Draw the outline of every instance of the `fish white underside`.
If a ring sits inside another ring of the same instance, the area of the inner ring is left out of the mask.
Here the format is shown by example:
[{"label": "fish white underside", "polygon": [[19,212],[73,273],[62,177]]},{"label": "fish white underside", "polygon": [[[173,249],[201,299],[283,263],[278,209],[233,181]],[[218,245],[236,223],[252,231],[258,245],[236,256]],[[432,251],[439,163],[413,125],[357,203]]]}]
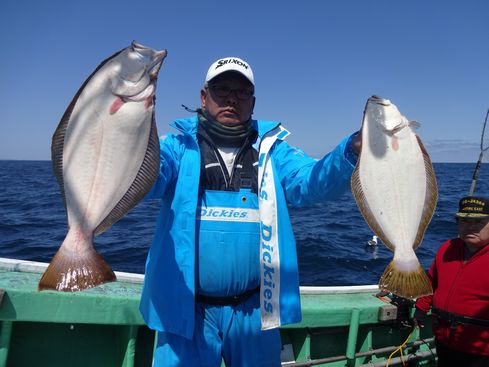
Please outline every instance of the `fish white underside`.
[{"label": "fish white underside", "polygon": [[415,260],[414,265],[417,262],[413,247],[418,231],[425,204],[427,177],[423,154],[416,136],[410,127],[406,126],[393,136],[388,135],[380,125],[374,121],[366,121],[370,126],[363,126],[364,142],[368,142],[362,149],[361,164],[359,168],[359,175],[363,191],[376,222],[384,234],[385,238],[395,250],[394,259],[402,259],[407,262]]},{"label": "fish white underside", "polygon": [[358,206],[367,223],[373,231],[394,254],[393,260],[388,264],[379,281],[379,287],[382,291],[392,293],[404,298],[413,299],[434,293],[430,281],[418,260],[414,251],[421,243],[426,229],[435,210],[437,199],[436,177],[428,154],[419,138],[412,129],[413,124],[408,121],[390,101],[373,95],[367,102],[362,127],[362,146],[358,162],[352,176],[352,191]]},{"label": "fish white underside", "polygon": [[146,108],[144,101],[138,102],[126,102],[115,115],[109,113],[110,107],[117,97],[111,92],[106,73],[100,70],[90,81],[80,95],[71,115],[70,122],[67,127],[63,155],[63,177],[68,218],[70,228],[81,227],[88,232],[92,232],[111,211],[125,194],[133,182],[145,157],[150,133],[153,107]]}]

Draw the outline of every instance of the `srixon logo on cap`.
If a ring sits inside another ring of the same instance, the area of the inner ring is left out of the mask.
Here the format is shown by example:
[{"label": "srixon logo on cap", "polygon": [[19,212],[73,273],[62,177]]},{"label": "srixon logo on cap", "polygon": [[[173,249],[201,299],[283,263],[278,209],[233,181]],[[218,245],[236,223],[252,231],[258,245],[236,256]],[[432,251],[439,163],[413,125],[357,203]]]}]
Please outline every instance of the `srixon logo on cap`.
[{"label": "srixon logo on cap", "polygon": [[218,68],[227,64],[236,64],[245,68],[246,69],[250,68],[249,67],[248,65],[240,60],[235,59],[231,58],[232,59],[225,59],[219,60],[215,69],[219,69]]}]

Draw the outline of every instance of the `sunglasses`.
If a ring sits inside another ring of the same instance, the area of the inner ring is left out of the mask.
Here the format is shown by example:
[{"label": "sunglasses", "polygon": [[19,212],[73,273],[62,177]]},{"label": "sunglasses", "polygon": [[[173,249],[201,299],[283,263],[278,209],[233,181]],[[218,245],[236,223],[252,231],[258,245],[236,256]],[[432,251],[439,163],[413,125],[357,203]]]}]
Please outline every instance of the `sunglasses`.
[{"label": "sunglasses", "polygon": [[244,101],[248,100],[254,95],[254,91],[251,89],[244,89],[246,88],[238,89],[232,89],[228,87],[224,86],[216,85],[209,85],[208,88],[210,90],[217,96],[221,98],[225,98],[227,97],[233,92],[238,99]]}]

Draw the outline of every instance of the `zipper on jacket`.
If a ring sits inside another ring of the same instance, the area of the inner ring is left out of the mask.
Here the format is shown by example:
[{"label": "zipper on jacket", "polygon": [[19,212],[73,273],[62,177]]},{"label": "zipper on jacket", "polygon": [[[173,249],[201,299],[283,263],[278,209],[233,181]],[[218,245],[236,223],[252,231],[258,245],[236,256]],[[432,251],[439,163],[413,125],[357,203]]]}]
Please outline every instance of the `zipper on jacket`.
[{"label": "zipper on jacket", "polygon": [[[248,145],[249,141],[249,135],[245,140],[243,144],[239,149],[235,156],[234,163],[233,161],[233,166],[231,171],[230,178],[229,182],[232,183],[232,182],[234,175],[235,172],[243,151],[246,146]],[[254,148],[250,146],[250,150]]]},{"label": "zipper on jacket", "polygon": [[[229,189],[231,178],[227,172],[227,168],[224,163],[221,155],[217,148],[213,145],[212,146],[213,150],[217,160],[218,160],[221,170],[225,183],[225,189]],[[236,160],[237,156],[236,158],[235,156],[235,162]]]},{"label": "zipper on jacket", "polygon": [[[199,134],[212,148],[217,159],[219,163],[223,177],[225,182],[225,186],[226,190],[229,190],[231,185],[233,181],[234,174],[237,168],[238,163],[244,149],[249,143],[249,137],[246,138],[243,144],[239,149],[236,154],[234,158],[233,166],[229,175],[228,172],[227,167],[218,149],[212,141],[205,136],[201,134]],[[252,147],[249,148],[253,149]]]}]

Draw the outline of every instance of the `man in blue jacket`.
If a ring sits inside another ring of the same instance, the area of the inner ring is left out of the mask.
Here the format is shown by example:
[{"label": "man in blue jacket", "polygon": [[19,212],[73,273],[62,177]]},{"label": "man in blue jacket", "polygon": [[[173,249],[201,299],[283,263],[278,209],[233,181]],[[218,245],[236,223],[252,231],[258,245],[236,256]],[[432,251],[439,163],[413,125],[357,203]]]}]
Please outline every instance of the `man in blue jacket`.
[{"label": "man in blue jacket", "polygon": [[201,94],[201,106],[195,117],[175,121],[172,125],[182,133],[168,135],[160,139],[160,175],[149,196],[162,199],[156,233],[146,262],[146,273],[140,308],[149,327],[159,332],[154,358],[154,366],[220,366],[223,358],[227,366],[280,366],[281,341],[278,327],[282,325],[299,322],[301,317],[296,246],[286,204],[300,206],[333,199],[348,189],[360,142],[358,135],[353,135],[343,141],[330,153],[320,160],[311,159],[302,150],[289,146],[284,140],[289,133],[277,122],[251,119],[255,101],[253,71],[248,63],[236,57],[229,57],[215,61],[209,68]]}]

